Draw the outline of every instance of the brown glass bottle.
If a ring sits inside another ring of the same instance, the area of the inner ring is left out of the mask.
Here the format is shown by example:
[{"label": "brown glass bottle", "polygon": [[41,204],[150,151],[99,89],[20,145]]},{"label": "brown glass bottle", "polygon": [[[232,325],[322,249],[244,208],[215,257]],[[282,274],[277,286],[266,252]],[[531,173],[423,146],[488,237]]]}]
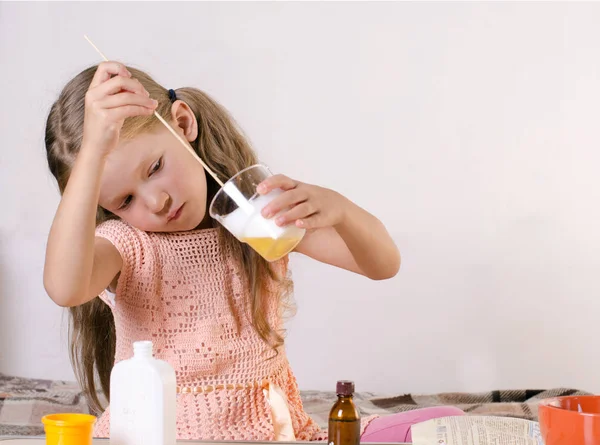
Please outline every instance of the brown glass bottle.
[{"label": "brown glass bottle", "polygon": [[329,417],[328,440],[329,445],[360,445],[360,431],[361,427],[360,420],[360,414],[353,401],[354,387],[354,383],[350,381],[337,381],[337,391],[338,399],[331,409]]}]

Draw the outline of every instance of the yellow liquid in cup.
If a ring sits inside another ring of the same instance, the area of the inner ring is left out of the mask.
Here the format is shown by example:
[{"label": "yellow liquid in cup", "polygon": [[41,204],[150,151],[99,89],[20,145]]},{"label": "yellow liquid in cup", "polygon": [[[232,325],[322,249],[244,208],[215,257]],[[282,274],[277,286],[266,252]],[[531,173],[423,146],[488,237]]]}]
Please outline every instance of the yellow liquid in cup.
[{"label": "yellow liquid in cup", "polygon": [[247,244],[267,261],[271,262],[276,261],[292,251],[299,244],[306,231],[293,225],[289,225],[285,227],[280,227],[276,225],[273,218],[265,219],[261,214],[261,210],[278,194],[261,196],[248,202],[248,207],[238,208],[224,217],[217,219],[239,240]]},{"label": "yellow liquid in cup", "polygon": [[276,239],[268,237],[249,237],[247,238],[241,238],[241,240],[249,245],[264,258],[269,262],[276,261],[292,251],[298,244],[301,241],[302,237],[288,238],[284,237]]}]

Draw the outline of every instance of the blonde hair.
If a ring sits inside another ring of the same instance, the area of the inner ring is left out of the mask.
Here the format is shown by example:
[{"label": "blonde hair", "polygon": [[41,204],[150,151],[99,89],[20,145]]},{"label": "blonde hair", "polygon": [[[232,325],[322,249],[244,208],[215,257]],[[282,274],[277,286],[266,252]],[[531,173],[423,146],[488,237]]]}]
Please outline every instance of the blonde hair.
[{"label": "blonde hair", "polygon": [[[108,306],[97,297],[82,306],[70,308],[70,357],[78,380],[94,411],[102,412],[103,408],[97,395],[98,382],[108,400],[110,396],[110,373],[114,364],[116,336],[113,316]],[[186,102],[193,112],[198,122],[198,138],[190,144],[195,151],[219,178],[226,179],[243,169],[257,163],[257,157],[246,138],[225,109],[200,89],[185,87],[176,90],[177,99]],[[56,179],[62,195],[67,183],[82,141],[85,96],[97,68],[93,66],[81,72],[66,85],[53,105],[47,118],[45,140],[49,168]],[[219,239],[225,251],[231,252],[244,272],[251,295],[250,305],[253,327],[263,340],[277,353],[283,342],[283,330],[270,325],[266,317],[267,305],[276,303],[281,312],[292,307],[285,298],[291,295],[291,281],[284,275],[276,274],[269,264],[246,244],[242,244],[225,229],[213,221],[213,225],[219,229]],[[138,79],[154,99],[158,100],[157,112],[170,122],[172,103],[167,90],[142,71],[127,66],[134,78]],[[154,116],[136,116],[125,120],[121,133],[121,138],[129,139],[162,125]],[[220,187],[211,176],[207,175],[208,203]],[[117,217],[104,209],[98,207],[96,225]],[[274,294],[269,283],[274,280],[280,282],[280,292]]]}]

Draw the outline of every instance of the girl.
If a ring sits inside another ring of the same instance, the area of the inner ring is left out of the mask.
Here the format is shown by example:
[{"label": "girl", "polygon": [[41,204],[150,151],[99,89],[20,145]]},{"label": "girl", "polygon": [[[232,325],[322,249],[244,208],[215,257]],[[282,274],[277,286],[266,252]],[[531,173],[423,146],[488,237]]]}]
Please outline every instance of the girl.
[{"label": "girl", "polygon": [[[109,400],[109,375],[115,362],[131,357],[133,341],[153,340],[156,357],[168,361],[176,370],[178,389],[178,439],[235,440],[273,440],[270,409],[261,389],[264,380],[282,389],[286,397],[297,440],[323,440],[326,436],[303,410],[298,388],[283,349],[282,320],[291,286],[287,273],[287,258],[270,265],[208,216],[207,207],[219,186],[152,114],[156,109],[223,181],[258,161],[255,154],[226,111],[203,92],[192,88],[166,90],[144,73],[111,61],[86,69],[67,84],[48,114],[45,139],[49,166],[58,183],[62,196],[48,239],[44,276],[45,289],[56,304],[72,308],[71,357],[79,380],[94,410],[102,412],[96,381]],[[258,191],[264,194],[278,187],[285,191],[262,210],[265,218],[284,210],[275,222],[280,225],[294,224],[309,230],[295,251],[329,264],[379,280],[395,276],[401,261],[395,244],[380,221],[338,193],[277,174],[262,183]],[[109,408],[105,409],[96,426],[96,436],[107,437],[109,430]],[[407,437],[407,417],[399,416],[394,422],[396,435],[400,441]],[[366,437],[390,426],[375,420],[367,427]],[[427,411],[427,417],[441,414]]]}]

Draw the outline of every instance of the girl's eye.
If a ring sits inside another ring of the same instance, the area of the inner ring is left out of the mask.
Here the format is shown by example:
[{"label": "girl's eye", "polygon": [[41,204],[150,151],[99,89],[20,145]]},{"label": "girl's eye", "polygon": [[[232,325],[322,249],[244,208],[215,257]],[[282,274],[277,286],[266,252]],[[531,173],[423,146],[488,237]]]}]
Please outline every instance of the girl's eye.
[{"label": "girl's eye", "polygon": [[151,175],[158,171],[162,166],[162,157],[154,164],[153,165],[151,169],[150,174]]},{"label": "girl's eye", "polygon": [[124,210],[130,205],[133,198],[133,196],[132,195],[128,195],[124,200],[118,210]]}]

